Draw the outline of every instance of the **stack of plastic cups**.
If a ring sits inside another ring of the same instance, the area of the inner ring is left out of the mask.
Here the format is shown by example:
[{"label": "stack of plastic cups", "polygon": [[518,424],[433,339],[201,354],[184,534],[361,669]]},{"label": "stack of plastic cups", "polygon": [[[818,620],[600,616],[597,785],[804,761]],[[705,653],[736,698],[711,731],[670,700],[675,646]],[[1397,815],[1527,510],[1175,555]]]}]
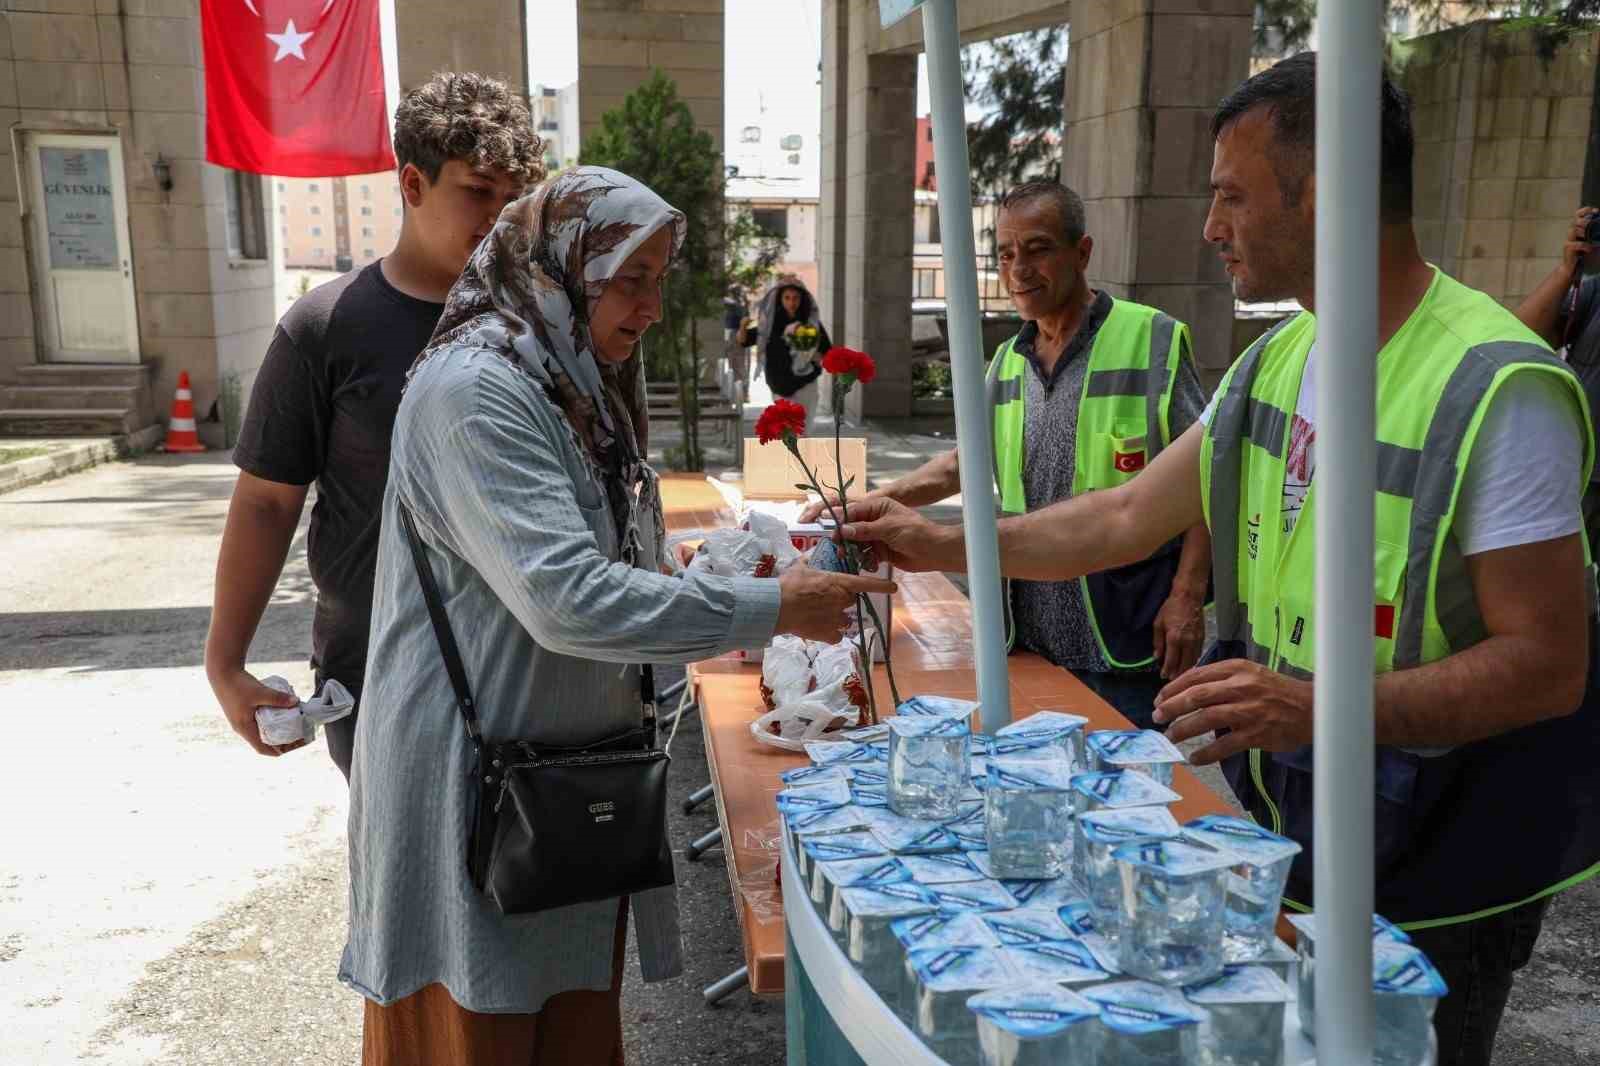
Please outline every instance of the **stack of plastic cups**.
[{"label": "stack of plastic cups", "polygon": [[1216,979],[1184,989],[1188,1001],[1206,1009],[1208,1016],[1199,1033],[1204,1066],[1282,1066],[1284,1059],[1284,1022],[1286,1003],[1290,996],[1288,986],[1267,968],[1256,966],[1228,966]]},{"label": "stack of plastic cups", "polygon": [[1066,873],[1070,861],[1073,829],[1070,791],[1071,763],[1053,747],[1049,757],[994,756],[988,759],[985,811],[989,864],[997,878],[1050,879]]},{"label": "stack of plastic cups", "polygon": [[1121,876],[1113,856],[1114,850],[1124,844],[1176,838],[1180,832],[1178,824],[1166,807],[1139,807],[1088,812],[1076,818],[1073,858],[1076,879],[1087,897],[1097,930],[1113,944],[1119,938],[1122,893]]}]

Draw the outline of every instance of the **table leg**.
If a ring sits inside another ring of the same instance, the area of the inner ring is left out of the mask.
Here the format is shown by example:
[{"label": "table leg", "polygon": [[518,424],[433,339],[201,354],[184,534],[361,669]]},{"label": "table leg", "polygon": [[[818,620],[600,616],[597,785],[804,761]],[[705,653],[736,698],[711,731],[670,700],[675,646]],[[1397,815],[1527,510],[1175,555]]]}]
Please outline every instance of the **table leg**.
[{"label": "table leg", "polygon": [[714,786],[709,783],[689,795],[682,805],[685,814],[691,813],[699,805],[714,796]]},{"label": "table leg", "polygon": [[718,827],[690,843],[685,852],[686,858],[690,861],[696,861],[704,851],[720,843],[723,837],[722,829]]},{"label": "table leg", "polygon": [[749,970],[747,965],[740,968],[703,989],[703,996],[707,1004],[714,1006],[721,1000],[741,988],[747,987],[749,980]]}]

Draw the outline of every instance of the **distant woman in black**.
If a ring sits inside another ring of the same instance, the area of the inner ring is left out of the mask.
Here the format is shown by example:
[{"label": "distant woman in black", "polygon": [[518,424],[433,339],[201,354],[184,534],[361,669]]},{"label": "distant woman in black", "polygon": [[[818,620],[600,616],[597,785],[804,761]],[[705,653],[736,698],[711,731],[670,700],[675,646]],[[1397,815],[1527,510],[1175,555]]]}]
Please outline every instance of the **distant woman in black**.
[{"label": "distant woman in black", "polygon": [[[782,275],[762,297],[754,332],[746,328],[739,339],[746,344],[754,341],[763,360],[765,378],[774,396],[789,399],[806,407],[808,431],[814,417],[819,394],[817,380],[821,376],[820,361],[832,344],[821,322],[817,302],[801,280],[793,275]],[[815,350],[801,352],[791,349],[790,338],[800,325],[814,326],[820,331]]]}]

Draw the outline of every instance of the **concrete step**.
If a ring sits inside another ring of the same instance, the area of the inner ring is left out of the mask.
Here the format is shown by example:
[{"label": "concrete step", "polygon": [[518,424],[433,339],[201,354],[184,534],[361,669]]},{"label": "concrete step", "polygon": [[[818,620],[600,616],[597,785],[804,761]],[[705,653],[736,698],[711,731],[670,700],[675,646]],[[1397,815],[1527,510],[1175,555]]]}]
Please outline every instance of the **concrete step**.
[{"label": "concrete step", "polygon": [[17,383],[21,385],[55,387],[103,387],[149,386],[153,382],[155,367],[152,363],[119,364],[39,363],[22,365],[15,369]]},{"label": "concrete step", "polygon": [[39,410],[129,409],[137,410],[144,388],[139,385],[21,385],[0,389],[0,408]]},{"label": "concrete step", "polygon": [[19,409],[0,409],[0,436],[39,437],[104,436],[128,434],[140,429],[135,411],[131,408]]}]

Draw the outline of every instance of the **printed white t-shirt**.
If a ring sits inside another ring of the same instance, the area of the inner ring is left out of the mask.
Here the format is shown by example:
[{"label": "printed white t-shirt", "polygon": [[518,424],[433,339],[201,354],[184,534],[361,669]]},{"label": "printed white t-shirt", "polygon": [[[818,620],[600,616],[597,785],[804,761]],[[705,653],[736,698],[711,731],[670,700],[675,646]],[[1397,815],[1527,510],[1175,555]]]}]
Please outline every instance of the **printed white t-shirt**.
[{"label": "printed white t-shirt", "polygon": [[[1565,389],[1547,374],[1516,374],[1494,397],[1472,448],[1452,527],[1464,555],[1557,539],[1583,530],[1580,503],[1584,439],[1580,415]],[[1285,534],[1294,529],[1315,470],[1316,387],[1314,368],[1317,349],[1315,342],[1308,356],[1290,432],[1282,512]],[[1214,395],[1199,419],[1209,427],[1220,394]]]}]

